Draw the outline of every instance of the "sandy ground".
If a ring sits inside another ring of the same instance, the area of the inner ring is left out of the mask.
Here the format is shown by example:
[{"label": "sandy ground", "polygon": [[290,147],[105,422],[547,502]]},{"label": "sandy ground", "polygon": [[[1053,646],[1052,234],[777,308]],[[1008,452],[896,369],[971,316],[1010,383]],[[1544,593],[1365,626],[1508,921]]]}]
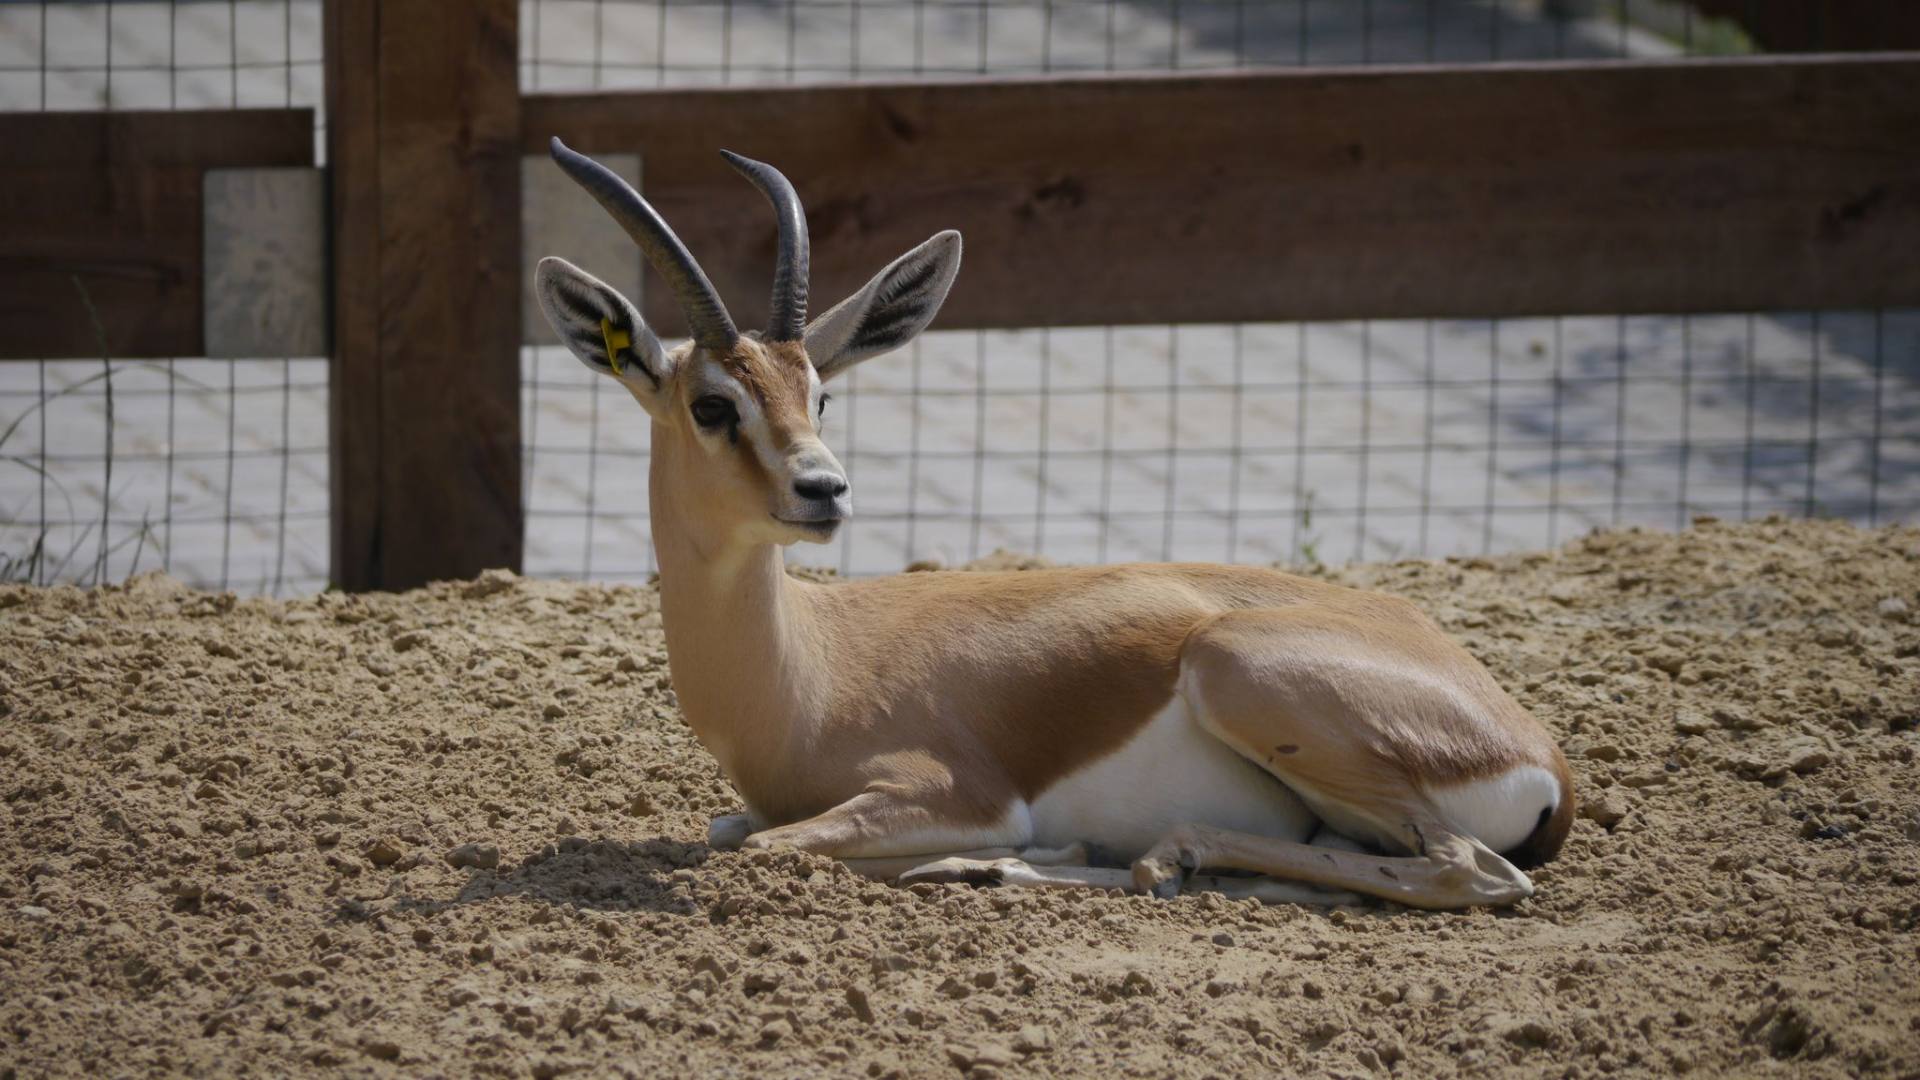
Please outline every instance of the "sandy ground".
[{"label": "sandy ground", "polygon": [[283,1074],[943,1075],[1574,1075],[1649,1073],[1912,1076],[1920,1067],[1920,888],[1920,531],[1774,522],[1664,534],[1598,533],[1548,555],[1355,567],[1332,576],[1414,597],[1470,645],[1565,744],[1583,788],[1583,813],[1561,858],[1536,873],[1540,894],[1511,911],[1428,914],[1386,905],[1319,910],[1225,901],[872,885],[812,856],[709,852],[705,820],[738,804],[672,704],[653,591],[526,581],[502,574],[402,595],[270,601],[194,592],[158,576],[103,590],[5,588],[0,602],[0,1075]]}]

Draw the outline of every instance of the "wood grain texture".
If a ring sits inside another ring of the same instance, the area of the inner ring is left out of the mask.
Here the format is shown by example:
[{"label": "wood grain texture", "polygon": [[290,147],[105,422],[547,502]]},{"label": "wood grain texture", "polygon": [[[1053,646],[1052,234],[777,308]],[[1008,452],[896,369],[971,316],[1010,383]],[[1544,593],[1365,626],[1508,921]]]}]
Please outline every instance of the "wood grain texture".
[{"label": "wood grain texture", "polygon": [[[632,92],[528,97],[522,143],[531,154],[557,133],[583,152],[639,151],[646,166],[646,193],[701,260],[743,326],[763,319],[773,246],[773,222],[756,194],[718,159],[722,146],[777,164],[796,184],[809,208],[816,299],[824,308],[895,256],[941,227],[965,233],[966,261],[939,328],[1190,321],[1708,311],[1920,303],[1920,56],[1900,55],[1641,64],[1542,64],[1145,77]],[[657,289],[646,313],[670,331],[681,321]]]},{"label": "wood grain texture", "polygon": [[210,112],[0,113],[0,288],[0,360],[100,356],[102,348],[74,279],[80,278],[102,319],[107,354],[116,358],[194,356],[202,354],[202,176],[210,168],[312,165],[314,112],[306,108]]},{"label": "wood grain texture", "polygon": [[346,589],[400,589],[521,563],[519,383],[519,100],[516,77],[517,11],[514,0],[486,0],[456,5],[417,0],[330,0],[326,8],[330,157],[334,178],[334,341],[332,385],[333,578]]},{"label": "wood grain texture", "polygon": [[1744,0],[1691,0],[1700,15],[1730,19],[1739,24],[1758,44],[1771,52],[1825,52],[1907,50],[1920,48],[1920,5],[1908,0],[1823,0],[1817,3]]}]

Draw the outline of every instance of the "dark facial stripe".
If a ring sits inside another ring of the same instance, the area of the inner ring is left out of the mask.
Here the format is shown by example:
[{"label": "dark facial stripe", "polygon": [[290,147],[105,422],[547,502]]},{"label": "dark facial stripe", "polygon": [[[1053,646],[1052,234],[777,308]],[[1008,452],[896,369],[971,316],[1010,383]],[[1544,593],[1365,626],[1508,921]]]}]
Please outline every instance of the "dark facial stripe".
[{"label": "dark facial stripe", "polygon": [[754,399],[759,406],[777,448],[783,449],[799,436],[813,432],[810,404],[809,362],[798,343],[760,343],[743,338],[732,353],[720,359],[722,366]]}]

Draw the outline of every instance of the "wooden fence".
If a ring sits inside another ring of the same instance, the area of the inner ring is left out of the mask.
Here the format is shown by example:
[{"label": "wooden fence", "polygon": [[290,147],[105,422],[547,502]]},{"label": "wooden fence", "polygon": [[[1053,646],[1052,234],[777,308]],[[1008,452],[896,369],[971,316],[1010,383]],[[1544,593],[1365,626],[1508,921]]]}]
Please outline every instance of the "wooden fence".
[{"label": "wooden fence", "polygon": [[[647,194],[698,254],[744,324],[760,319],[774,236],[764,209],[717,159],[722,146],[778,163],[807,198],[817,296],[850,292],[871,269],[937,229],[957,226],[968,238],[967,268],[939,323],[949,328],[1240,320],[1709,311],[1920,305],[1920,52],[1644,63],[1571,63],[1007,80],[521,96],[516,83],[517,3],[330,0],[325,11],[330,217],[333,580],[347,588],[399,588],[520,563],[519,294],[523,261],[545,253],[520,251],[519,160],[557,134],[588,153],[643,152]],[[309,109],[222,112],[0,115],[0,144],[15,148],[0,169],[0,359],[98,355],[99,344],[65,281],[76,273],[93,283],[114,357],[192,355],[201,351],[201,175],[210,168],[312,165]],[[672,331],[680,318],[650,290],[647,316]]]}]

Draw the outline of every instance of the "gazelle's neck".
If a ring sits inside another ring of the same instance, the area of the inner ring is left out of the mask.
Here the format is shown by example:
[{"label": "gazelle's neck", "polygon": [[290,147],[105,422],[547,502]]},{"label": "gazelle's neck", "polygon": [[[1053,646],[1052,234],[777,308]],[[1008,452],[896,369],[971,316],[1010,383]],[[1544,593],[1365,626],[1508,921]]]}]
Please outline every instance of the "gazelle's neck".
[{"label": "gazelle's neck", "polygon": [[681,481],[686,475],[656,438],[650,474],[651,525],[660,571],[660,596],[674,690],[689,724],[751,804],[761,800],[754,789],[779,781],[756,763],[782,759],[782,750],[821,710],[827,691],[825,666],[808,643],[817,640],[813,607],[804,586],[786,576],[781,548],[775,545],[738,543],[700,531],[699,492]]}]

